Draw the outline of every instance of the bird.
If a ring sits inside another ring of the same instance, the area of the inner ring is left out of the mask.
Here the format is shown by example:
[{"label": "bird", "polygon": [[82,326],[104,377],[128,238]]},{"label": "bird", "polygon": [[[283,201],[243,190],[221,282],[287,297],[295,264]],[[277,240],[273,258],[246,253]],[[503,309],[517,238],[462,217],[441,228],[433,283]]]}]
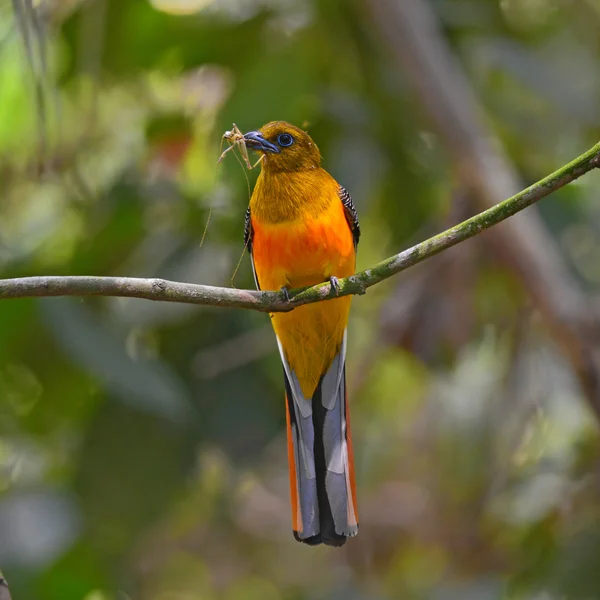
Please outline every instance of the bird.
[{"label": "bird", "polygon": [[[293,534],[296,540],[309,545],[341,546],[359,532],[354,464],[346,383],[345,363],[347,344],[347,326],[352,297],[347,295],[325,301],[300,306],[291,311],[270,314],[284,371],[286,406],[286,422]],[[339,292],[339,279],[355,273],[356,251],[360,236],[358,216],[350,195],[321,165],[320,150],[307,132],[285,121],[273,121],[256,130],[243,134],[246,147],[261,154],[261,170],[256,181],[245,217],[244,241],[250,255],[255,282],[258,290],[283,290],[287,299],[291,289],[329,281],[333,297]]]}]

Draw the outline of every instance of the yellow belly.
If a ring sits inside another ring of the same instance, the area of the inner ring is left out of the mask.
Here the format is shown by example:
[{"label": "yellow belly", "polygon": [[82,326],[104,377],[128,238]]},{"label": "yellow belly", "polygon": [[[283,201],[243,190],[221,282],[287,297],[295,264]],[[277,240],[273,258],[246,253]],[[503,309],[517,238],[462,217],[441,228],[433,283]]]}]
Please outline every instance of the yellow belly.
[{"label": "yellow belly", "polygon": [[328,369],[340,348],[347,323],[351,300],[350,295],[334,300],[302,306],[289,313],[276,313],[272,315],[273,328],[284,350],[290,368],[296,373],[305,397],[311,398],[321,377]]}]

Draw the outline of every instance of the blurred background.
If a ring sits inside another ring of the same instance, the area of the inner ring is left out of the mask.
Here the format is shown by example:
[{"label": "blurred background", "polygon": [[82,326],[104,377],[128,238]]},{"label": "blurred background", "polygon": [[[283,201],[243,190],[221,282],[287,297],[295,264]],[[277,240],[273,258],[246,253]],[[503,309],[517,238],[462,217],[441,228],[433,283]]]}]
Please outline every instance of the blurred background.
[{"label": "blurred background", "polygon": [[[600,203],[600,172],[587,175],[500,226],[381,284],[354,300],[350,326],[348,366],[361,524],[360,534],[341,550],[297,544],[291,535],[281,367],[266,314],[115,298],[3,300],[0,304],[0,566],[15,600],[151,600],[257,599],[549,600],[600,598]],[[579,155],[600,138],[600,0],[0,0],[0,278],[39,275],[129,275],[246,288],[253,286],[248,256],[242,258],[244,214],[248,201],[246,174],[231,152],[219,166],[221,134],[235,122],[244,132],[279,118],[307,127],[324,154],[324,166],[351,192],[362,221],[358,268],[366,267],[499,201]]]}]

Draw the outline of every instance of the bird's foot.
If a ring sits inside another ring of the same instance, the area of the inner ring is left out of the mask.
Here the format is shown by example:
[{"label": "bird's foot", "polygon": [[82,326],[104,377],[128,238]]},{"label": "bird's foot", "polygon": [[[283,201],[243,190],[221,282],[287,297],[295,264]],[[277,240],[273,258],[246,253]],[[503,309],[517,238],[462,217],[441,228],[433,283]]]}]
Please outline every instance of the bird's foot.
[{"label": "bird's foot", "polygon": [[286,286],[282,286],[280,290],[283,294],[286,302],[290,302],[290,297],[288,288]]},{"label": "bird's foot", "polygon": [[331,292],[335,295],[339,295],[340,287],[339,281],[336,276],[331,276],[329,279],[330,284],[331,288]]}]

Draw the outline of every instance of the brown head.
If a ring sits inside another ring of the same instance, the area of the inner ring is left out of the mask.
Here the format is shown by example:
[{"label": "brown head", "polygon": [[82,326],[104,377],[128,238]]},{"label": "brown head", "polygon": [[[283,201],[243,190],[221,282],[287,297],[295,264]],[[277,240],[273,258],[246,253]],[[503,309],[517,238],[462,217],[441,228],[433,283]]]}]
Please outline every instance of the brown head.
[{"label": "brown head", "polygon": [[264,171],[298,171],[315,169],[319,168],[321,160],[319,149],[308,134],[299,128],[284,121],[273,121],[265,125],[259,130],[246,133],[244,137],[247,147],[263,154],[262,167]]}]

